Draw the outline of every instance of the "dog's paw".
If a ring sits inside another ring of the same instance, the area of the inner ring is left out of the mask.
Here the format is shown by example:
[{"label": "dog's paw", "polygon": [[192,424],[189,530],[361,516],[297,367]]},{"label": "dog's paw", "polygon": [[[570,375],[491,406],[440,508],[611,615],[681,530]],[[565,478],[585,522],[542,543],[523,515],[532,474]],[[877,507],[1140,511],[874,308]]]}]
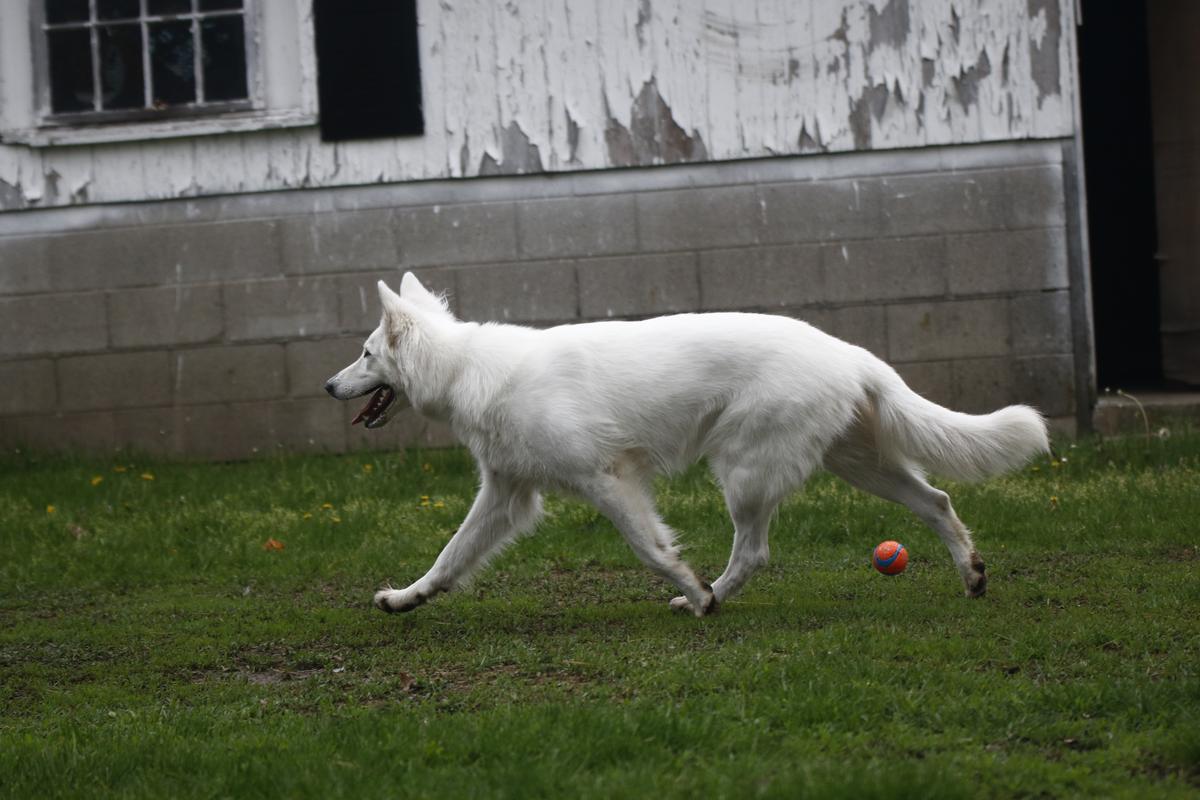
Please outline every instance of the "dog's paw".
[{"label": "dog's paw", "polygon": [[675,612],[692,612],[692,607],[690,602],[686,596],[679,596],[671,599],[669,602],[670,609]]},{"label": "dog's paw", "polygon": [[965,596],[973,599],[985,597],[987,590],[987,585],[988,581],[985,573],[978,573],[968,582],[965,588]]},{"label": "dog's paw", "polygon": [[679,596],[674,598],[669,601],[669,606],[672,611],[682,613],[686,612],[694,614],[697,618],[716,613],[719,609],[719,602],[716,596],[710,589],[708,594],[700,611],[698,613],[695,607],[689,599],[685,596]]},{"label": "dog's paw", "polygon": [[418,592],[408,589],[403,590],[385,589],[377,592],[374,597],[374,605],[381,610],[389,613],[404,612],[410,611],[425,603],[428,597]]},{"label": "dog's paw", "polygon": [[985,564],[979,554],[972,551],[970,563],[971,571],[964,579],[965,587],[965,593],[968,598],[980,598],[986,595],[988,581]]}]

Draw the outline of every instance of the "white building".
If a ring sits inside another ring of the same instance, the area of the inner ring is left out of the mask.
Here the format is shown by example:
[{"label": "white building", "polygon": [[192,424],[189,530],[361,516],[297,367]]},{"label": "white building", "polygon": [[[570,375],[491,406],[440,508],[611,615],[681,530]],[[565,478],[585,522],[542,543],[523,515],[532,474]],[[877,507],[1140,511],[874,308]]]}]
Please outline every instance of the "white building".
[{"label": "white building", "polygon": [[[1093,350],[1131,325],[1092,305],[1085,205],[1121,206],[1120,189],[1084,194],[1079,50],[1089,42],[1073,0],[743,0],[527,3],[294,0],[33,0],[0,5],[0,380],[23,389],[0,396],[0,442],[229,456],[275,447],[333,449],[442,439],[417,419],[370,440],[347,428],[346,408],[321,396],[321,384],[374,323],[372,279],[409,267],[451,294],[459,315],[543,324],[703,309],[756,309],[797,315],[887,357],[917,389],[960,409],[981,410],[1016,400],[1035,402],[1067,429],[1088,424],[1098,370],[1118,377],[1140,359]],[[1164,360],[1141,358],[1147,374],[1197,381],[1196,226],[1170,225],[1162,320]],[[1197,78],[1155,81],[1160,118],[1182,120],[1143,157],[1177,178],[1180,158],[1196,163]],[[1200,29],[1194,4],[1155,1],[1150,28],[1164,46]],[[1182,219],[1197,208],[1195,171],[1158,203],[1160,220]],[[1137,341],[1161,341],[1157,321],[1139,312]]]}]

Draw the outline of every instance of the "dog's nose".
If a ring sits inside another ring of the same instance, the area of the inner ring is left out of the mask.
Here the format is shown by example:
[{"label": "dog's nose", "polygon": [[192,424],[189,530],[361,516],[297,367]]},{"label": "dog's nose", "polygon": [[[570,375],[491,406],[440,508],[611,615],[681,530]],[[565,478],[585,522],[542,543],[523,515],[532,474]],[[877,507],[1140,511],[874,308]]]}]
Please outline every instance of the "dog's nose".
[{"label": "dog's nose", "polygon": [[324,388],[327,393],[336,398],[335,389],[335,385],[332,379],[330,379],[324,384]]}]

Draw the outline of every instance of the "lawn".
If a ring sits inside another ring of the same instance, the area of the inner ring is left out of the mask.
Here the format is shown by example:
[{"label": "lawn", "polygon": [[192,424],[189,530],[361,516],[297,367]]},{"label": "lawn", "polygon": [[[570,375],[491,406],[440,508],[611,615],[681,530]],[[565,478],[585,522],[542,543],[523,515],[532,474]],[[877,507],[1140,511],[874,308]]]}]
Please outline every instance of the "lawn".
[{"label": "lawn", "polygon": [[[0,466],[0,795],[15,797],[623,797],[1197,797],[1200,787],[1200,434],[1178,432],[1170,438],[1068,444],[1016,474],[975,486],[947,486],[990,568],[990,595],[967,601],[945,548],[907,513],[821,475],[782,508],[773,527],[772,564],[716,616],[699,620],[667,611],[673,591],[639,565],[605,519],[579,502],[552,497],[538,533],[515,544],[469,588],[404,615],[382,615],[368,601],[385,580],[401,586],[422,574],[465,513],[475,484],[470,460],[460,451],[278,458],[220,466],[6,454]],[[709,580],[722,569],[731,537],[719,495],[704,471],[696,470],[659,486],[664,517],[684,532],[690,561]],[[885,578],[867,565],[874,543],[899,538],[912,552],[907,573]]]}]

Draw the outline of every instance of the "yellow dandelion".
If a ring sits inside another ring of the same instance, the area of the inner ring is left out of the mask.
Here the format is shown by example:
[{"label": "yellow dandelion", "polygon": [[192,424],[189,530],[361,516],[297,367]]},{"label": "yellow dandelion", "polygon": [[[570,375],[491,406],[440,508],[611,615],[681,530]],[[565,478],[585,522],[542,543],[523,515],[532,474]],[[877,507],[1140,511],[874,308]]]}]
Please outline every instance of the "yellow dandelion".
[{"label": "yellow dandelion", "polygon": [[425,502],[430,500],[430,496],[426,495],[421,495],[420,498],[421,501]]},{"label": "yellow dandelion", "polygon": [[322,510],[323,509],[330,510],[334,508],[333,504],[328,502],[326,502],[321,505]]},{"label": "yellow dandelion", "polygon": [[54,505],[46,505],[46,514],[52,514],[56,513],[57,509]]},{"label": "yellow dandelion", "polygon": [[336,524],[341,522],[341,518],[335,515],[331,517],[332,522]]},{"label": "yellow dandelion", "polygon": [[1049,501],[1052,508],[1057,509],[1059,505],[1059,500],[1058,496],[1050,496]]},{"label": "yellow dandelion", "polygon": [[93,487],[97,486],[104,481],[104,477],[100,475],[96,475],[91,478],[90,483]]},{"label": "yellow dandelion", "polygon": [[445,506],[444,502],[440,500],[434,502],[433,505],[434,508],[444,508]]},{"label": "yellow dandelion", "polygon": [[431,464],[429,463],[424,463],[422,466],[422,470],[426,472],[431,472],[433,468]]},{"label": "yellow dandelion", "polygon": [[1062,465],[1057,461],[1051,461],[1049,465],[1053,468],[1058,468]]},{"label": "yellow dandelion", "polygon": [[369,473],[373,472],[374,466],[375,465],[368,463],[362,465],[362,469],[364,473]]},{"label": "yellow dandelion", "polygon": [[147,481],[151,481],[155,480],[155,474],[148,472],[143,472],[140,476],[141,479]]},{"label": "yellow dandelion", "polygon": [[1041,468],[1035,465],[1031,467],[1031,471],[1034,472],[1039,472]]},{"label": "yellow dandelion", "polygon": [[113,467],[113,472],[118,473],[123,473],[127,471],[127,467],[121,465],[117,465]]}]

